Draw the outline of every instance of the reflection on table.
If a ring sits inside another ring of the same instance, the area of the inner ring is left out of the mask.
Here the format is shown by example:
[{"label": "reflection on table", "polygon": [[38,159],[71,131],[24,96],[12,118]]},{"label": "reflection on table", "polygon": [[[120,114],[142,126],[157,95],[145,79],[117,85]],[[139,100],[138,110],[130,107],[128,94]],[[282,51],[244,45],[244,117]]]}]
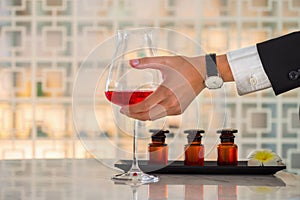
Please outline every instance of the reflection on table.
[{"label": "reflection on table", "polygon": [[151,200],[212,200],[216,199],[221,200],[245,200],[250,199],[261,200],[259,199],[267,200],[300,199],[300,176],[281,171],[274,175],[263,176],[255,175],[193,175],[195,174],[184,175],[168,174],[170,175],[159,174],[160,178],[160,182],[148,185],[142,185],[133,189],[130,186],[117,184],[112,181],[111,177],[118,172],[105,166],[96,160],[90,159],[88,160],[4,160],[0,161],[0,175],[1,179],[0,196],[0,200],[36,200],[34,199],[43,200],[64,200],[68,199],[77,200],[101,199],[120,200],[132,199]]}]

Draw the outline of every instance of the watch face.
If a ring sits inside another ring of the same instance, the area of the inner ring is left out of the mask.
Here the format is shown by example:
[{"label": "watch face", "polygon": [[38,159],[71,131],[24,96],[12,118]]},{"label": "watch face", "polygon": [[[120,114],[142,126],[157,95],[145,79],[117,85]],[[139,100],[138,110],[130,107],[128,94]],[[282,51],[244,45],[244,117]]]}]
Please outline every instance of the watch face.
[{"label": "watch face", "polygon": [[208,77],[205,81],[205,84],[207,88],[212,89],[217,89],[222,87],[223,83],[223,79],[221,77],[217,76],[212,76]]}]

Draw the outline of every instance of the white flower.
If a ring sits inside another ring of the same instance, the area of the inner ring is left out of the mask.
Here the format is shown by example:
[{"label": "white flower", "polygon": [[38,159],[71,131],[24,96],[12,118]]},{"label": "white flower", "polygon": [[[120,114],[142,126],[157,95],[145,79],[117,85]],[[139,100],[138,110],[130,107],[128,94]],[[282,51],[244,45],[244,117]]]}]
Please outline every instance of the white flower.
[{"label": "white flower", "polygon": [[278,166],[283,165],[281,158],[275,153],[269,150],[261,149],[263,150],[256,150],[250,153],[248,157],[249,158],[248,162],[248,166]]}]

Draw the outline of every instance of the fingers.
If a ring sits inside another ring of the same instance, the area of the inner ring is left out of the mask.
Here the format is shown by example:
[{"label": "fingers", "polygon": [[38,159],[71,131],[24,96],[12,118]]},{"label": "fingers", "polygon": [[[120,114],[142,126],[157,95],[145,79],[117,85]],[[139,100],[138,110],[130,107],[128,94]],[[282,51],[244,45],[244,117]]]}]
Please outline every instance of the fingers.
[{"label": "fingers", "polygon": [[128,115],[126,114],[133,113],[142,113],[148,111],[155,105],[162,101],[165,97],[166,91],[168,89],[163,86],[161,84],[154,92],[143,101],[139,103],[133,105],[127,106],[123,106],[120,111],[122,113]]},{"label": "fingers", "polygon": [[136,119],[143,121],[150,120],[152,121],[166,116],[177,115],[182,113],[182,109],[177,109],[181,107],[176,106],[170,107],[171,106],[167,103],[169,102],[162,102],[158,104],[157,104],[154,106],[148,111],[137,113],[132,112],[124,113],[125,114],[130,117]]},{"label": "fingers", "polygon": [[167,116],[167,113],[165,108],[161,105],[159,104],[157,104],[148,111],[137,113],[130,112],[125,114],[129,117],[143,121],[150,120],[155,120],[162,117]]},{"label": "fingers", "polygon": [[137,104],[122,107],[120,111],[121,113],[126,115],[132,118],[138,119],[143,121],[148,120],[155,120],[162,117],[169,115],[176,115],[180,114],[183,110],[179,104],[180,104],[174,93],[169,89],[161,85],[157,89],[157,90],[142,102]]},{"label": "fingers", "polygon": [[[135,68],[140,69],[150,68],[155,69],[161,69],[161,67],[166,65],[167,64],[166,61],[167,60],[165,56],[160,56],[162,57],[146,57],[137,59],[133,59],[129,61],[130,65]],[[167,58],[169,59],[173,58],[171,57]]]}]

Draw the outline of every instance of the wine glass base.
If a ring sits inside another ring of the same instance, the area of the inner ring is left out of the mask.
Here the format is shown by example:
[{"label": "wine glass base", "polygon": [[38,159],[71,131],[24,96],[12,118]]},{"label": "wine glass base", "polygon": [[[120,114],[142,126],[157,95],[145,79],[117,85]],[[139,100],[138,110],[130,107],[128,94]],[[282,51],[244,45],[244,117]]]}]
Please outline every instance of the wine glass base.
[{"label": "wine glass base", "polygon": [[143,184],[154,183],[159,181],[159,177],[152,175],[146,174],[142,172],[126,172],[128,173],[119,174],[112,177],[112,180],[125,183],[126,184],[135,184],[139,183]]}]

